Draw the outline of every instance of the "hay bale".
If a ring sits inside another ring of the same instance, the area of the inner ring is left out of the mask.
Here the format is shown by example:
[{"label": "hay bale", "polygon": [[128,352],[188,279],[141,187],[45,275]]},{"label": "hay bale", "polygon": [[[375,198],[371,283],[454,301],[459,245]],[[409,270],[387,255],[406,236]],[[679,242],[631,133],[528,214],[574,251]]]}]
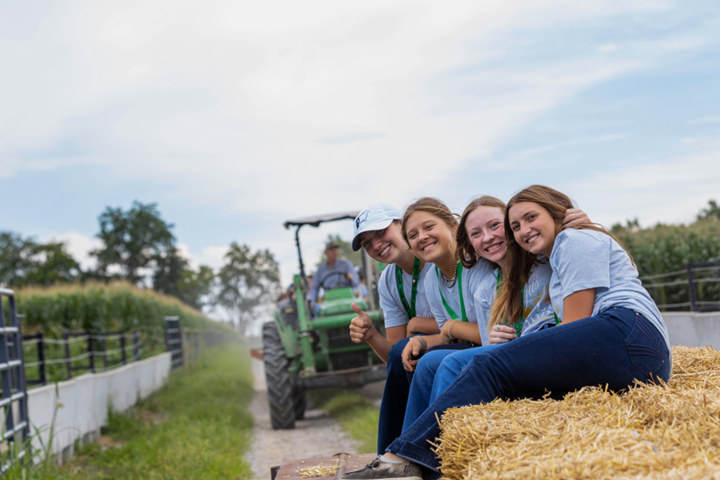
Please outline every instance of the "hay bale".
[{"label": "hay bale", "polygon": [[711,348],[673,347],[674,374],[667,386],[638,384],[624,393],[616,394],[597,387],[584,389],[568,394],[562,401],[542,400],[495,401],[489,404],[448,409],[442,417],[440,441],[433,447],[441,459],[443,476],[453,480],[507,479],[628,479],[639,480],[672,479],[720,479],[720,352]]}]

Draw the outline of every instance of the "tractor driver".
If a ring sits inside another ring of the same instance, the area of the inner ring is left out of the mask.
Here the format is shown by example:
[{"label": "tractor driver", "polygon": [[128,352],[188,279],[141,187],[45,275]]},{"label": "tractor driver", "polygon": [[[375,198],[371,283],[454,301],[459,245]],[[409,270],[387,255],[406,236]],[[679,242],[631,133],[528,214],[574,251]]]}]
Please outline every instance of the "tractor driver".
[{"label": "tractor driver", "polygon": [[320,287],[326,290],[343,287],[358,287],[358,281],[353,264],[347,260],[338,258],[339,248],[337,244],[330,242],[325,246],[325,254],[327,261],[319,266],[314,275],[310,291],[310,301],[313,308],[315,308]]}]

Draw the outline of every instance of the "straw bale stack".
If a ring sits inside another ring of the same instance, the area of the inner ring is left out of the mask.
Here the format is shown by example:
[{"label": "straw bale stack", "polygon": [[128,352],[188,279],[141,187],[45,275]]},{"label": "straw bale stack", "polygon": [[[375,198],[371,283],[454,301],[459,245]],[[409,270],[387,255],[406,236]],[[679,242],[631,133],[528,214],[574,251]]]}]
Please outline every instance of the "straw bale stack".
[{"label": "straw bale stack", "polygon": [[639,384],[620,395],[600,388],[585,388],[569,394],[562,401],[542,400],[495,401],[489,404],[448,409],[442,417],[440,442],[434,447],[441,460],[444,477],[455,480],[506,479],[594,479],[673,480],[720,479],[720,352],[711,348],[673,347],[674,374],[667,386]]}]

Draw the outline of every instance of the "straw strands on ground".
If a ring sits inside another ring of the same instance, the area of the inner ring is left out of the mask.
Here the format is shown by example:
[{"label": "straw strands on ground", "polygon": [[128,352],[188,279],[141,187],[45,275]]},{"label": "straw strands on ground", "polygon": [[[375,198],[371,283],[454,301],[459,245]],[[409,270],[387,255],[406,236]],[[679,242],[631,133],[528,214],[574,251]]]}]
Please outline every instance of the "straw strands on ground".
[{"label": "straw strands on ground", "polygon": [[339,467],[336,461],[334,465],[319,465],[311,467],[303,468],[298,468],[297,472],[302,479],[329,476],[336,476]]},{"label": "straw strands on ground", "polygon": [[450,409],[442,416],[440,440],[435,448],[441,460],[444,477],[456,480],[505,479],[629,479],[637,480],[674,479],[720,479],[720,352],[711,348],[673,347],[674,374],[667,386],[639,384],[623,393],[617,394],[601,388],[585,388],[569,394],[562,401],[544,400],[495,401],[489,404]]}]

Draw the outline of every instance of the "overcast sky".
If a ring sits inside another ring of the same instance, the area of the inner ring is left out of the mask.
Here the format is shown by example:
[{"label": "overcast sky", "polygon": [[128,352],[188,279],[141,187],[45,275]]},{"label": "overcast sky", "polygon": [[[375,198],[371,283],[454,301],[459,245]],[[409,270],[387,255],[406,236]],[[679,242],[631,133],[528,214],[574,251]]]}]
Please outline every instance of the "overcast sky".
[{"label": "overcast sky", "polygon": [[[129,208],[134,200],[157,204],[189,258],[217,268],[231,240],[274,251],[287,282],[296,268],[292,233],[281,228],[286,219],[336,211],[357,210],[377,201],[389,202],[401,208],[424,195],[437,196],[459,213],[473,196],[490,193],[506,200],[516,191],[533,183],[544,183],[567,193],[595,220],[607,225],[637,217],[642,224],[689,222],[710,199],[720,197],[720,1],[475,1],[471,2],[375,1],[120,1],[0,1],[0,190],[3,198],[0,227],[44,240],[65,238],[73,255],[84,260],[98,230],[97,216],[108,206]],[[348,221],[302,236],[313,264],[328,233],[353,234]]]}]

